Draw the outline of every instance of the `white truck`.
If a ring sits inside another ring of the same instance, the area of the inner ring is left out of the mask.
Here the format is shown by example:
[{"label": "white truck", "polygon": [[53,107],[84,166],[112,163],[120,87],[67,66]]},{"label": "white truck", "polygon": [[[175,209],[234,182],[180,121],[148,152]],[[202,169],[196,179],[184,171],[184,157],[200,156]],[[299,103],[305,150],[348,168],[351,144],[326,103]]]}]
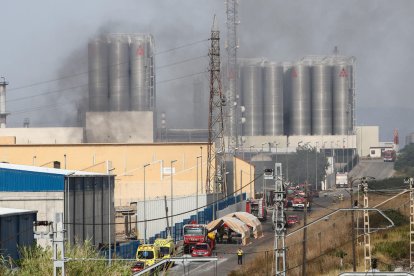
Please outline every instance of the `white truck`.
[{"label": "white truck", "polygon": [[342,173],[338,172],[336,174],[336,179],[335,183],[337,188],[344,188],[348,187],[348,173],[346,172]]}]

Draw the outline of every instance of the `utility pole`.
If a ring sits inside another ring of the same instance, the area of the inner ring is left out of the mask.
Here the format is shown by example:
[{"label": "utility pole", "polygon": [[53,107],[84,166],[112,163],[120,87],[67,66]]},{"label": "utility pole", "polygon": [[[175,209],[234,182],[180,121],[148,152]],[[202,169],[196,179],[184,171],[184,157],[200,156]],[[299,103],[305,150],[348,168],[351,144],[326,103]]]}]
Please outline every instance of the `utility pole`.
[{"label": "utility pole", "polygon": [[274,176],[275,182],[275,201],[274,206],[273,221],[275,232],[274,244],[275,260],[275,275],[278,276],[278,275],[285,276],[286,274],[286,251],[285,244],[286,222],[284,210],[284,203],[286,195],[282,180],[282,163],[276,163],[275,166]]},{"label": "utility pole", "polygon": [[217,186],[219,183],[219,191],[225,193],[227,192],[225,176],[226,169],[225,164],[224,126],[223,113],[223,108],[226,104],[226,100],[222,93],[220,66],[220,32],[216,21],[216,17],[214,15],[213,25],[211,31],[211,45],[209,51],[210,62],[209,66],[210,80],[209,116],[209,132],[208,147],[206,188],[207,192],[217,191]]},{"label": "utility pole", "polygon": [[307,206],[309,201],[308,196],[308,192],[307,188],[308,184],[308,181],[306,180],[304,189],[305,197],[306,200],[304,206],[304,222],[303,237],[302,264],[302,276],[306,276],[307,256],[307,226],[306,228],[307,222]]},{"label": "utility pole", "polygon": [[[356,240],[354,215],[354,211],[352,211],[351,214],[351,218],[352,236],[352,249],[353,267],[353,272],[356,272]],[[353,185],[353,181],[352,180],[348,180],[349,182],[350,190],[351,204],[351,208],[355,208],[354,203]]]},{"label": "utility pole", "polygon": [[52,224],[54,225],[53,229],[53,238],[52,242],[53,246],[53,275],[55,276],[59,275],[59,271],[60,271],[60,275],[65,276],[65,247],[64,230],[61,228],[63,227],[62,214],[58,214],[57,213],[55,222]]},{"label": "utility pole", "polygon": [[409,184],[410,194],[410,267],[409,272],[410,270],[411,272],[414,267],[414,257],[413,259],[414,254],[413,249],[414,251],[414,178],[410,177],[409,178],[405,178],[404,181],[405,184]]},{"label": "utility pole", "polygon": [[167,230],[168,232],[170,237],[172,237],[172,232],[170,226],[169,228],[168,212],[168,207],[167,202],[166,195],[164,195],[164,202],[165,206],[166,220]]},{"label": "utility pole", "polygon": [[[369,219],[369,215],[368,210],[364,210],[363,212],[364,220],[364,261],[365,271],[368,271],[371,267],[371,255],[370,238]],[[361,184],[363,191],[364,208],[368,208],[368,185],[367,178],[362,176],[362,180]]]}]

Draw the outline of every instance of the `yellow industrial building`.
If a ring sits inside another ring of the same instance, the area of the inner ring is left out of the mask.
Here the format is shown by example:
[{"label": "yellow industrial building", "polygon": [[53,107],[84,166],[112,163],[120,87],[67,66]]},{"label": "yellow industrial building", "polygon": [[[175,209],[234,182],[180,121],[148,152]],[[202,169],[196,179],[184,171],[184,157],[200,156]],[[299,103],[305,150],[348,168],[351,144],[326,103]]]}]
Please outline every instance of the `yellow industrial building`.
[{"label": "yellow industrial building", "polygon": [[[143,199],[144,181],[144,165],[145,169],[146,199],[152,199],[161,198],[165,196],[169,197],[171,184],[173,184],[173,192],[174,196],[196,195],[197,191],[200,195],[206,193],[207,160],[208,143],[187,143],[115,144],[111,143],[89,144],[11,144],[13,139],[1,138],[3,143],[0,147],[0,162],[47,167],[52,167],[55,161],[60,162],[62,168],[95,172],[106,173],[109,169],[111,174],[115,174],[115,206],[125,206],[134,201]],[[248,197],[253,196],[255,186],[247,184],[254,178],[254,166],[238,158],[233,157],[235,162],[234,168],[227,175],[229,191],[246,192]]]}]

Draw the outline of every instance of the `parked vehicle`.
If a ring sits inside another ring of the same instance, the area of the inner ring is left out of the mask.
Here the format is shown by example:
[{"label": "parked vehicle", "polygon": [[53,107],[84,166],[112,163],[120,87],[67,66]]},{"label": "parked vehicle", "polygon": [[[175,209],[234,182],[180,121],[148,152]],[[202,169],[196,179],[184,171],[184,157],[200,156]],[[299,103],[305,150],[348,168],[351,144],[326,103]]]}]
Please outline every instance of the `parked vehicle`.
[{"label": "parked vehicle", "polygon": [[383,157],[383,161],[386,162],[395,162],[396,158],[396,154],[395,150],[387,150],[385,151],[384,152]]},{"label": "parked vehicle", "polygon": [[145,262],[141,261],[137,262],[135,262],[131,268],[131,272],[135,273],[140,271],[144,269],[145,267]]},{"label": "parked vehicle", "polygon": [[144,263],[144,268],[152,265],[159,261],[161,257],[160,251],[160,247],[150,244],[143,244],[145,245],[140,245],[137,250],[136,257],[137,261],[140,262]]},{"label": "parked vehicle", "polygon": [[169,237],[165,239],[159,238],[155,240],[154,245],[155,246],[159,247],[160,253],[160,255],[163,257],[161,258],[167,259],[174,256],[175,254],[175,245],[173,239],[170,237]]},{"label": "parked vehicle", "polygon": [[204,224],[188,224],[183,226],[183,234],[184,250],[184,254],[189,254],[197,243],[208,243],[211,249],[215,249],[215,234],[213,233],[208,233],[207,226]]},{"label": "parked vehicle", "polygon": [[255,216],[261,221],[266,221],[267,217],[267,212],[264,198],[259,198],[261,199],[252,199],[246,202],[246,212],[251,214]]},{"label": "parked vehicle", "polygon": [[348,187],[348,176],[347,172],[343,173],[338,173],[340,172],[336,173],[336,187],[339,188],[344,188]]},{"label": "parked vehicle", "polygon": [[299,196],[298,196],[294,198],[292,202],[292,206],[294,210],[302,210],[305,208],[305,204],[307,208],[310,208],[310,204],[307,198]]},{"label": "parked vehicle", "polygon": [[294,226],[295,224],[299,223],[299,217],[296,215],[289,215],[287,218],[287,226],[290,227]]},{"label": "parked vehicle", "polygon": [[[158,247],[159,247],[160,253],[160,258],[164,259],[168,259],[175,256],[175,244],[172,238],[170,237],[168,237],[164,239],[163,238],[159,238],[154,241],[154,245]],[[168,262],[167,264],[167,268],[172,267],[174,264],[174,262]]]},{"label": "parked vehicle", "polygon": [[210,245],[207,243],[197,243],[193,248],[193,249],[191,252],[191,256],[194,257],[205,257],[210,256],[212,255],[212,251]]}]

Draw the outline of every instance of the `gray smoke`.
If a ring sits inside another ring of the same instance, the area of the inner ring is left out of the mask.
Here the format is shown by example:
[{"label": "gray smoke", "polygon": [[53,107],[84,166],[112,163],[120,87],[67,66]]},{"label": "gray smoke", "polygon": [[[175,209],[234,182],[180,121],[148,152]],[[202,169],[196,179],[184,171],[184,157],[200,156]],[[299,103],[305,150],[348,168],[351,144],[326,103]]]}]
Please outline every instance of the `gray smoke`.
[{"label": "gray smoke", "polygon": [[[271,0],[246,1],[240,0],[240,57],[264,57],[277,61],[296,60],[306,55],[314,54],[323,55],[330,54],[335,46],[339,46],[340,54],[357,57],[357,124],[381,125],[381,140],[391,140],[393,128],[399,128],[402,142],[406,133],[414,130],[410,123],[413,98],[411,91],[414,85],[410,66],[414,54],[412,50],[414,43],[411,28],[414,24],[414,0],[347,0],[301,0],[293,1]],[[208,39],[213,15],[217,14],[222,35],[222,45],[223,63],[226,59],[224,44],[226,34],[225,23],[225,6],[222,0],[204,1],[179,0],[175,1],[161,0],[126,1],[122,4],[106,1],[73,2],[66,4],[43,3],[29,4],[25,7],[30,13],[21,13],[21,6],[11,1],[1,8],[9,11],[0,18],[0,25],[9,27],[3,30],[3,36],[10,38],[0,46],[0,51],[3,55],[0,67],[0,74],[7,76],[11,83],[10,87],[33,83],[53,78],[83,69],[82,56],[86,50],[88,39],[100,33],[113,32],[139,32],[154,34],[157,52],[202,39]],[[163,81],[207,70],[208,60],[202,59],[157,70],[157,103],[159,112],[166,111],[168,127],[192,127],[194,78],[190,77],[168,82]],[[76,108],[79,104],[64,104],[68,110],[47,110],[11,115],[9,121],[20,127],[24,117],[30,117],[33,124],[76,124]],[[156,63],[158,67],[208,53],[208,41],[156,56]],[[77,100],[75,91],[66,91],[53,99],[49,94],[29,101],[10,102],[9,111],[28,109],[32,106],[57,102],[66,102],[66,95],[75,101],[82,102],[82,96]],[[9,93],[8,99],[18,98],[22,95],[31,95],[55,89],[71,87],[73,83],[59,82],[52,85],[34,86],[18,93]],[[196,115],[206,119],[207,113],[203,111]],[[36,39],[31,39],[33,29],[37,29]],[[83,84],[76,77],[74,83]],[[208,94],[208,81],[204,88]],[[31,23],[31,29],[27,28],[27,22]],[[80,62],[78,69],[73,65]],[[405,115],[398,115],[402,109]],[[18,40],[22,36],[27,40]]]}]

